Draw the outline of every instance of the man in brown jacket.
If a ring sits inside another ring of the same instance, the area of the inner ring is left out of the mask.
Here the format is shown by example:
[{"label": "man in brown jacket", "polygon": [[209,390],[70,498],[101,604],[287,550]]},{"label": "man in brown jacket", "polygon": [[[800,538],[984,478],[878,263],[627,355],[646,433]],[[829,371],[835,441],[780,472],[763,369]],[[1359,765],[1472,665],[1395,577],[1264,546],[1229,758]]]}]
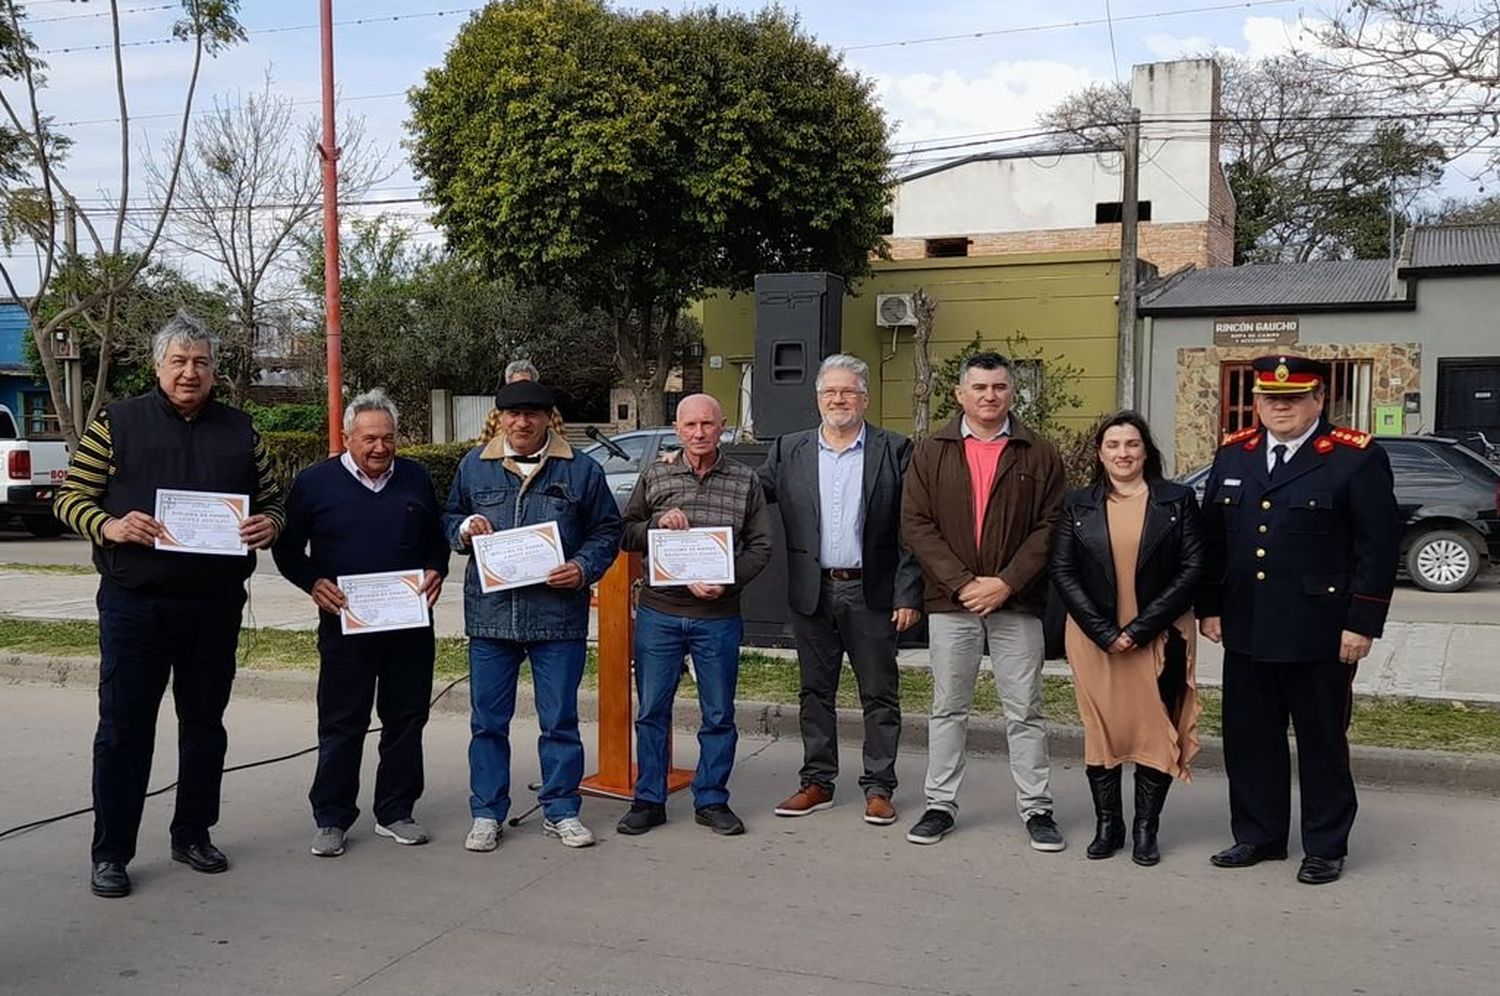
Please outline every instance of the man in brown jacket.
[{"label": "man in brown jacket", "polygon": [[933,686],[925,812],[907,836],[912,843],[935,844],[953,829],[964,766],[967,726],[980,661],[987,644],[1006,719],[1011,772],[1017,787],[1017,805],[1035,850],[1060,851],[1066,844],[1053,819],[1049,786],[1050,764],[1041,706],[1045,572],[1050,534],[1060,510],[1066,481],[1062,461],[1053,445],[1010,417],[1013,388],[1009,361],[995,352],[981,352],[964,361],[955,394],[963,414],[916,446],[904,484],[903,537],[923,570]]}]

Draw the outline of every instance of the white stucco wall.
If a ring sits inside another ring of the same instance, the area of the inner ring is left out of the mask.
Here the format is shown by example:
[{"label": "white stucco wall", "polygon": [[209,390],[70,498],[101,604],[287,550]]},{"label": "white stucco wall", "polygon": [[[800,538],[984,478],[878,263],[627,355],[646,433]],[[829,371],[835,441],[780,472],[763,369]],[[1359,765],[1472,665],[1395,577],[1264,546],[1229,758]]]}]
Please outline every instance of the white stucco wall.
[{"label": "white stucco wall", "polygon": [[[1123,189],[1120,152],[1064,154],[1044,153],[970,162],[903,182],[895,190],[892,205],[893,237],[931,238],[976,233],[1030,231],[1093,226],[1096,203],[1120,201]],[[1195,60],[1135,66],[1132,84],[1133,99],[1143,117],[1140,199],[1151,201],[1154,223],[1207,221],[1211,171],[1216,168],[1216,144],[1208,141],[1215,94],[1214,63]]]}]

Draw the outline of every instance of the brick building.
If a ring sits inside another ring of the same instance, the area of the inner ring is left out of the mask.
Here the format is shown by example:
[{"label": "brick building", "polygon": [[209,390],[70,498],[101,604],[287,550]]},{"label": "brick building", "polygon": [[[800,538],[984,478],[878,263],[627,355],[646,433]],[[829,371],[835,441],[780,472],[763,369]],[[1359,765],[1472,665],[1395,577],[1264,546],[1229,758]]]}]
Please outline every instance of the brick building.
[{"label": "brick building", "polygon": [[[997,255],[1082,250],[1117,251],[1121,241],[1120,219],[1123,153],[1118,146],[1045,148],[970,156],[907,175],[896,186],[891,207],[890,253],[896,259]],[[1132,104],[1142,112],[1141,140],[1139,256],[1165,274],[1190,263],[1201,269],[1233,264],[1235,204],[1220,164],[1220,68],[1209,59],[1137,65],[1132,76]]]}]

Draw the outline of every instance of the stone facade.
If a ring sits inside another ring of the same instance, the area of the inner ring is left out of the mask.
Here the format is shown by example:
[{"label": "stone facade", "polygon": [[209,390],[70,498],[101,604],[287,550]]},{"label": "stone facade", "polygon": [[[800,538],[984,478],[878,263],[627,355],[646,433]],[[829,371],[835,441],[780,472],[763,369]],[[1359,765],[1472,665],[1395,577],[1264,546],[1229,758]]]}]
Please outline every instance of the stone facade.
[{"label": "stone facade", "polygon": [[[1166,223],[1142,222],[1139,227],[1139,258],[1155,265],[1160,273],[1167,274],[1191,262],[1199,268],[1225,266],[1232,264],[1234,236],[1233,203],[1221,178],[1216,187],[1223,186],[1223,194],[1210,200],[1228,200],[1227,212],[1208,222]],[[968,256],[986,256],[1081,250],[1118,250],[1121,242],[1120,224],[1100,224],[1091,227],[992,233],[969,234]],[[889,238],[889,255],[894,259],[918,259],[926,257],[927,238]]]},{"label": "stone facade", "polygon": [[[1179,349],[1174,440],[1175,456],[1172,475],[1186,474],[1211,462],[1220,438],[1221,364],[1228,362],[1247,362],[1267,352],[1264,347],[1199,347]],[[1422,346],[1418,343],[1383,343],[1306,344],[1295,347],[1296,355],[1322,360],[1362,359],[1372,361],[1370,407],[1402,403],[1404,393],[1420,383]]]}]

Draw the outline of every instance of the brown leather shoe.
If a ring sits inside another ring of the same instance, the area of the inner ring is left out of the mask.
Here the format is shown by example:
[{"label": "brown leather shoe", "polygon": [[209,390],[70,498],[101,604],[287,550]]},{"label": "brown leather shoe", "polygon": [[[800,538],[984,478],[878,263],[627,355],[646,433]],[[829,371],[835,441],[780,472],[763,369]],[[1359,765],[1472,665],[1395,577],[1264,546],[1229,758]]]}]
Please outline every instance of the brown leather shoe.
[{"label": "brown leather shoe", "polygon": [[872,795],[867,798],[864,819],[869,824],[882,826],[893,824],[897,819],[897,813],[889,798],[881,795]]},{"label": "brown leather shoe", "polygon": [[808,784],[777,806],[774,811],[776,815],[786,817],[795,817],[808,815],[814,812],[832,807],[832,793],[817,784]]}]

